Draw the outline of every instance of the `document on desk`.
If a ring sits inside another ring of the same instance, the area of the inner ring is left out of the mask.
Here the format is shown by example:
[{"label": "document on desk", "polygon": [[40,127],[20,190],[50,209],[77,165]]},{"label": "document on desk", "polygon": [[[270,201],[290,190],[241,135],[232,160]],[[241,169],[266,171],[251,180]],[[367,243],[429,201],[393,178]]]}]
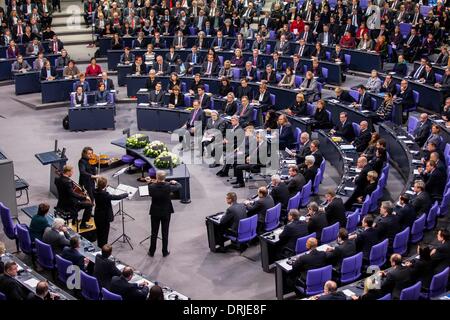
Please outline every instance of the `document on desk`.
[{"label": "document on desk", "polygon": [[407,139],[407,137],[405,136],[397,136],[398,139]]},{"label": "document on desk", "polygon": [[125,267],[125,265],[121,264],[117,264],[116,266],[118,270],[119,269],[121,272]]},{"label": "document on desk", "polygon": [[405,191],[406,194],[415,195],[415,192],[410,190]]},{"label": "document on desk", "polygon": [[343,150],[352,150],[356,148],[354,146],[349,144],[349,145],[342,144],[344,145],[340,145],[340,148]]},{"label": "document on desk", "polygon": [[410,140],[404,140],[404,143],[407,144],[414,144],[414,142]]},{"label": "document on desk", "polygon": [[36,287],[38,283],[40,281],[35,278],[30,278],[32,279],[29,279],[23,282],[27,285],[33,288],[37,288]]},{"label": "document on desk", "polygon": [[310,120],[310,117],[301,117],[300,119],[304,121],[306,121]]},{"label": "document on desk", "polygon": [[140,197],[149,196],[149,190],[147,185],[143,185],[145,186],[140,186],[139,189],[139,193]]},{"label": "document on desk", "polygon": [[339,100],[334,99],[330,99],[329,101],[336,104],[339,103]]},{"label": "document on desk", "polygon": [[354,191],[355,188],[353,187],[344,187],[344,190],[347,191]]},{"label": "document on desk", "polygon": [[325,252],[327,250],[328,246],[329,245],[323,244],[325,245],[322,245],[318,247],[317,248],[318,252],[319,251]]},{"label": "document on desk", "polygon": [[290,149],[286,147],[284,151],[289,155],[292,156],[296,155],[290,150]]},{"label": "document on desk", "polygon": [[107,102],[97,102],[97,106],[106,106],[107,104]]},{"label": "document on desk", "polygon": [[356,294],[352,291],[348,289],[346,289],[342,291],[346,296],[350,297]]},{"label": "document on desk", "polygon": [[372,111],[368,110],[361,110],[362,113],[369,113]]},{"label": "document on desk", "polygon": [[[343,157],[344,160],[349,161],[353,161],[353,159],[348,157]],[[356,170],[356,169],[355,168],[355,170]]]},{"label": "document on desk", "polygon": [[412,164],[422,164],[422,161],[421,160],[413,159],[412,162]]}]

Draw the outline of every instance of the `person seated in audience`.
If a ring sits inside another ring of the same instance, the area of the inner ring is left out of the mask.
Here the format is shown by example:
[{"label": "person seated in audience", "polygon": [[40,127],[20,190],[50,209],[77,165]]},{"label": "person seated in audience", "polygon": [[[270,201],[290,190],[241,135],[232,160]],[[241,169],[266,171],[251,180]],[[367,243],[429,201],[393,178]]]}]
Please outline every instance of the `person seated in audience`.
[{"label": "person seated in audience", "polygon": [[301,170],[300,170],[303,175],[305,179],[306,184],[307,184],[310,180],[312,185],[314,182],[315,176],[316,178],[318,168],[315,164],[315,157],[312,155],[309,155],[305,156],[304,164],[301,166]]},{"label": "person seated in audience", "polygon": [[332,189],[328,189],[325,194],[325,200],[324,206],[325,214],[327,218],[328,225],[332,225],[338,222],[342,228],[346,225],[346,215],[345,208],[343,202],[341,198],[336,197],[336,193]]},{"label": "person seated in audience", "polygon": [[155,90],[156,84],[157,83],[159,82],[157,78],[156,77],[156,73],[155,69],[151,69],[149,72],[149,76],[146,81],[145,87],[148,91],[152,91]]},{"label": "person seated in audience", "polygon": [[96,60],[95,58],[91,58],[90,61],[90,63],[86,69],[86,73],[85,71],[86,76],[94,76],[94,77],[98,76],[102,74],[102,70],[100,65],[97,65]]},{"label": "person seated in audience", "polygon": [[380,214],[375,220],[374,225],[375,229],[378,233],[379,239],[389,239],[389,248],[392,248],[394,238],[398,232],[402,231],[399,221],[398,216],[393,214],[394,206],[391,201],[382,201],[380,208]]},{"label": "person seated in audience", "polygon": [[237,196],[235,192],[230,192],[226,194],[226,202],[228,206],[224,214],[221,218],[219,223],[220,229],[220,248],[217,249],[217,252],[226,252],[224,245],[225,238],[224,240],[223,234],[229,234],[235,236],[237,236],[239,224],[240,220],[247,218],[247,210],[245,204],[237,202]]},{"label": "person seated in audience", "polygon": [[336,301],[347,300],[346,296],[343,292],[339,291],[338,293],[337,288],[337,283],[331,280],[329,280],[325,282],[324,286],[324,290],[323,294],[317,295],[310,298],[311,300],[330,301]]},{"label": "person seated in audience", "polygon": [[283,211],[285,216],[285,214],[290,196],[290,194],[289,189],[287,184],[281,181],[281,179],[279,175],[272,175],[271,178],[272,189],[270,193],[274,201],[275,206],[279,203],[281,204],[282,214],[283,216]]},{"label": "person seated in audience", "polygon": [[436,201],[440,202],[442,199],[445,187],[447,181],[447,177],[446,173],[441,171],[437,169],[437,163],[433,160],[429,160],[426,164],[425,171],[421,168],[418,169],[421,177],[425,183],[425,191],[430,195],[432,202]]},{"label": "person seated in audience", "polygon": [[[257,50],[256,52],[259,54],[267,52],[266,51],[266,42],[263,36],[259,33],[257,33],[253,42],[252,46],[251,50],[252,48],[253,53],[255,53],[255,50]],[[258,68],[261,66],[257,66]]]},{"label": "person seated in audience", "polygon": [[314,232],[316,233],[316,237],[320,242],[321,235],[324,228],[328,226],[327,218],[325,212],[319,206],[315,201],[309,203],[307,207],[306,220],[308,224],[308,233],[310,234]]},{"label": "person seated in audience", "polygon": [[450,90],[450,66],[445,69],[445,72],[442,78],[441,82],[436,82],[434,85],[436,88],[444,90],[447,92]]},{"label": "person seated in audience", "polygon": [[62,252],[63,248],[70,245],[69,239],[70,239],[69,233],[67,232],[67,228],[63,219],[59,218],[55,218],[50,229],[50,227],[46,228],[42,237],[42,241],[50,245],[51,245],[54,254],[59,254]]},{"label": "person seated in audience", "polygon": [[200,86],[204,86],[203,79],[202,81],[200,73],[198,73],[194,75],[194,78],[189,88],[189,94],[191,95],[195,95],[193,94],[197,93],[198,89]]},{"label": "person seated in audience", "polygon": [[428,34],[424,40],[423,41],[418,49],[418,55],[426,56],[430,56],[435,54],[434,53],[436,48],[436,43],[435,41],[432,33],[428,33]]},{"label": "person seated in audience", "polygon": [[288,173],[289,179],[285,181],[286,185],[287,185],[289,193],[289,198],[291,198],[301,191],[303,187],[306,183],[305,177],[299,172],[299,169],[297,165],[289,165]]},{"label": "person seated in audience", "polygon": [[75,64],[75,62],[74,60],[70,60],[68,64],[64,69],[63,71],[63,75],[65,78],[74,79],[80,76],[81,74],[78,68]]},{"label": "person seated in audience", "polygon": [[232,93],[233,89],[231,86],[229,78],[225,77],[227,76],[222,76],[220,80],[219,89],[218,95],[221,97],[225,97],[230,93]]},{"label": "person seated in audience", "polygon": [[241,77],[245,77],[248,81],[253,81],[255,78],[256,80],[256,72],[254,68],[252,68],[252,64],[251,61],[247,61],[243,70],[241,70]]},{"label": "person seated in audience", "polygon": [[11,69],[12,72],[15,73],[19,72],[24,73],[28,71],[31,71],[32,69],[28,62],[25,60],[24,59],[22,55],[18,55],[16,61],[12,64]]},{"label": "person seated in audience", "polygon": [[347,141],[353,141],[355,137],[355,135],[352,124],[348,120],[348,116],[346,112],[341,112],[339,116],[339,122],[334,128],[330,130],[330,134],[341,137]]},{"label": "person seated in audience", "polygon": [[[242,54],[242,51],[247,51],[248,47],[248,46],[244,37],[242,33],[238,33],[237,35],[237,39],[235,40],[231,46],[231,49],[240,49]],[[235,52],[236,54],[236,51]]]},{"label": "person seated in audience", "polygon": [[421,113],[419,117],[419,122],[413,133],[414,139],[417,144],[421,147],[423,147],[429,136],[431,131],[431,123],[429,119],[428,118],[428,114],[424,113]]},{"label": "person seated in audience", "polygon": [[44,66],[40,72],[40,75],[41,81],[50,81],[55,80],[57,75],[56,72],[55,68],[52,66],[51,65],[50,61],[46,60],[44,64]]},{"label": "person seated in audience", "polygon": [[232,66],[230,60],[226,60],[224,61],[224,65],[220,70],[218,74],[219,79],[220,78],[225,77],[232,80],[233,74]]},{"label": "person seated in audience", "polygon": [[241,104],[239,109],[237,113],[235,114],[239,116],[239,122],[242,127],[245,127],[249,125],[253,122],[253,112],[254,108],[251,104],[250,106],[250,101],[248,97],[244,95],[241,99]]},{"label": "person seated in audience", "polygon": [[398,218],[398,219],[400,226],[400,230],[404,230],[407,226],[411,228],[414,222],[417,217],[417,215],[414,209],[410,203],[410,197],[408,194],[404,193],[399,196],[399,199],[394,208],[394,213]]},{"label": "person seated in audience", "polygon": [[182,94],[179,86],[175,86],[172,88],[172,92],[170,94],[169,98],[169,102],[168,107],[171,108],[184,108],[185,106],[184,99],[184,95]]},{"label": "person seated in audience", "polygon": [[285,55],[289,54],[290,46],[289,42],[286,38],[286,36],[287,35],[283,34],[280,36],[280,40],[277,41],[275,45],[274,52],[276,52],[281,55]]},{"label": "person seated in audience", "polygon": [[134,271],[132,267],[127,266],[124,267],[120,276],[113,276],[111,280],[110,291],[121,296],[124,301],[137,301],[146,300],[149,292],[148,282],[144,280],[139,284],[130,282],[134,275]]},{"label": "person seated in audience", "polygon": [[321,43],[319,42],[318,41],[315,45],[315,49],[313,50],[311,54],[311,58],[316,59],[322,61],[322,60],[326,60],[326,54],[324,49],[323,48]]},{"label": "person seated in audience", "polygon": [[304,97],[303,93],[297,93],[296,95],[296,99],[293,105],[290,107],[284,110],[288,115],[295,116],[307,116],[307,110],[306,106],[307,104]]},{"label": "person seated in audience", "polygon": [[0,275],[0,290],[5,296],[7,301],[22,301],[26,299],[28,290],[15,278],[18,276],[18,266],[16,262],[12,261],[7,261],[4,265],[4,273]]},{"label": "person seated in audience", "polygon": [[41,203],[38,207],[38,211],[36,215],[33,216],[30,223],[29,230],[30,236],[32,241],[34,241],[34,239],[38,239],[42,241],[42,238],[46,228],[52,227],[51,226],[47,219],[46,214],[48,213],[50,206],[46,203]]},{"label": "person seated in audience", "polygon": [[209,77],[217,75],[219,71],[219,67],[218,63],[214,61],[214,55],[209,53],[208,53],[206,61],[203,62],[201,69],[201,73],[204,75]]},{"label": "person seated in audience", "polygon": [[20,54],[20,53],[19,49],[14,40],[10,40],[9,43],[8,47],[6,50],[6,58],[9,59],[16,59]]},{"label": "person seated in audience", "polygon": [[217,51],[222,50],[226,50],[227,48],[227,43],[226,45],[227,40],[224,38],[223,33],[221,30],[218,30],[216,36],[212,42],[211,47],[212,48],[213,48]]},{"label": "person seated in audience", "polygon": [[377,172],[380,177],[381,173],[381,172],[387,160],[387,153],[385,148],[377,148],[375,151],[375,156],[370,160],[369,161],[369,165],[372,169],[373,170]]},{"label": "person seated in audience", "polygon": [[394,106],[393,95],[388,92],[384,94],[384,99],[381,105],[377,109],[375,112],[377,117],[371,119],[375,121],[376,122],[382,122],[385,120],[390,118]]},{"label": "person seated in audience", "polygon": [[425,189],[425,182],[422,180],[415,180],[413,188],[414,193],[415,191],[415,196],[412,201],[411,204],[415,211],[417,216],[428,213],[431,207],[432,203],[430,196],[426,190]]},{"label": "person seated in audience", "polygon": [[105,90],[109,92],[115,89],[114,84],[112,80],[108,78],[108,74],[105,70],[103,73],[102,71],[101,79],[99,79],[97,83],[99,84],[102,83],[105,85]]},{"label": "person seated in audience", "polygon": [[[361,191],[361,192],[356,200],[357,200],[357,203],[362,204],[365,199],[367,195],[371,195],[375,190],[377,186],[378,174],[376,171],[372,170],[367,173],[367,182],[365,186]],[[370,168],[370,163],[369,166]]]},{"label": "person seated in audience", "polygon": [[377,37],[374,47],[374,51],[380,55],[383,61],[387,59],[388,55],[388,52],[386,38],[386,37],[382,35]]},{"label": "person seated in audience", "polygon": [[172,47],[178,50],[183,49],[187,47],[187,42],[186,38],[181,30],[178,30],[173,40],[171,48]]},{"label": "person seated in audience", "polygon": [[316,107],[315,112],[313,118],[316,122],[311,125],[315,129],[327,129],[332,127],[332,125],[329,114],[327,113],[325,101],[323,100],[318,100],[316,103]]},{"label": "person seated in audience", "polygon": [[366,160],[371,160],[375,155],[375,153],[376,149],[381,147],[385,145],[385,141],[384,139],[380,139],[380,137],[379,133],[375,132],[374,131],[371,135],[371,139],[369,142],[368,146],[361,155],[362,156],[366,158]]},{"label": "person seated in audience", "polygon": [[234,55],[231,60],[231,66],[233,67],[240,68],[244,67],[244,58],[242,54],[242,50],[238,48],[234,50]]},{"label": "person seated in audience", "polygon": [[165,54],[164,61],[170,65],[173,64],[175,64],[178,59],[180,59],[180,58],[179,54],[175,52],[175,48],[174,46],[170,46],[169,48],[169,52]]},{"label": "person seated in audience", "polygon": [[421,45],[420,40],[420,38],[416,29],[417,28],[412,28],[409,34],[404,42],[403,49],[404,55],[407,60],[408,60],[412,63],[414,60],[416,56]]},{"label": "person seated in audience", "polygon": [[271,64],[267,64],[264,71],[261,76],[261,81],[264,80],[268,83],[266,84],[276,84],[276,72],[277,71],[273,70],[273,66]]},{"label": "person seated in audience", "polygon": [[440,48],[440,50],[439,54],[434,61],[437,66],[445,67],[448,65],[449,57],[449,53],[448,49],[446,45],[442,45]]},{"label": "person seated in audience", "polygon": [[[320,268],[326,265],[326,253],[322,251],[317,250],[318,243],[318,239],[312,237],[307,240],[306,244],[306,248],[309,253],[302,255],[296,259],[292,266],[292,271],[291,273],[294,278],[289,282],[295,282],[296,286],[306,287],[306,277],[309,270]],[[294,289],[297,293],[297,290],[294,286]],[[294,283],[291,284],[294,285]]]},{"label": "person seated in audience", "polygon": [[[154,63],[156,58],[155,53],[153,50],[153,46],[150,42],[147,46],[147,51],[143,54],[144,60],[146,65],[150,65]],[[128,61],[132,62],[133,59],[134,61],[134,54],[132,57],[128,58]],[[121,57],[121,62],[122,60],[122,55]],[[131,54],[130,52],[129,55]]]},{"label": "person seated in audience", "polygon": [[395,84],[393,80],[393,76],[391,74],[387,74],[384,81],[381,86],[380,88],[380,92],[388,93],[392,96],[396,93],[396,89]]},{"label": "person seated in audience", "polygon": [[433,272],[432,264],[431,259],[431,248],[427,245],[417,245],[417,252],[418,256],[414,259],[409,260],[404,262],[406,267],[410,268],[412,275],[412,283],[416,283],[418,281],[422,281],[422,291],[427,291],[431,283]]},{"label": "person seated in audience", "polygon": [[377,277],[371,276],[372,277],[367,277],[364,281],[364,292],[361,296],[353,295],[351,296],[352,300],[371,301],[375,301],[381,298],[385,295],[381,290],[380,288],[380,284],[377,280]]},{"label": "person seated in audience", "polygon": [[159,285],[155,284],[150,289],[147,301],[160,301],[165,300],[163,290]]},{"label": "person seated in audience", "polygon": [[28,295],[27,300],[30,301],[34,301],[53,300],[57,300],[59,299],[59,295],[51,292],[49,291],[48,282],[45,280],[41,280],[36,284],[35,293],[32,292]]},{"label": "person seated in audience", "polygon": [[350,31],[346,31],[342,37],[339,43],[343,49],[354,49],[356,45],[355,40],[352,35]]},{"label": "person seated in audience", "polygon": [[279,87],[290,89],[294,87],[295,76],[293,73],[291,68],[289,67],[287,67],[285,73],[285,74],[278,84]]},{"label": "person seated in audience", "polygon": [[423,77],[419,79],[419,82],[431,85],[434,85],[436,82],[436,80],[434,72],[432,68],[431,64],[427,63],[425,66],[425,73],[423,73]]},{"label": "person seated in audience", "polygon": [[149,94],[149,103],[154,104],[162,105],[164,100],[165,93],[162,89],[162,85],[161,82],[157,82],[155,86],[155,90],[151,91]]},{"label": "person seated in audience", "polygon": [[308,101],[312,102],[313,101],[315,96],[319,93],[318,88],[317,82],[314,78],[313,72],[309,71],[306,74],[305,78],[301,85],[300,84],[300,89],[308,93],[309,94],[308,99]]},{"label": "person seated in audience", "polygon": [[102,82],[98,84],[98,89],[95,96],[95,102],[98,103],[107,103],[108,101],[108,96],[109,92],[105,90],[105,84]]},{"label": "person seated in audience", "polygon": [[161,37],[161,33],[159,31],[155,31],[154,36],[151,43],[152,44],[154,48],[163,49],[165,48],[165,43]]},{"label": "person seated in audience", "polygon": [[39,52],[44,52],[44,48],[43,47],[37,38],[35,38],[27,45],[26,50],[26,55],[29,56],[37,56]]},{"label": "person seated in audience", "polygon": [[441,150],[444,149],[443,140],[442,136],[440,134],[440,130],[441,132],[440,126],[437,124],[432,124],[431,127],[431,132],[424,144],[424,147],[422,148],[424,151],[424,153],[426,153],[425,150],[426,150],[429,143],[432,142],[435,144],[437,150]]},{"label": "person seated in audience", "polygon": [[323,159],[323,157],[319,156],[319,154],[315,142],[314,144],[311,142],[309,134],[306,132],[302,132],[299,139],[299,145],[297,146],[297,150],[292,150],[290,151],[294,153],[297,165],[299,165],[299,166],[303,165],[305,161],[305,157],[312,154],[311,147],[312,144],[313,146],[313,150],[315,150],[314,160],[314,164],[318,167],[321,165],[317,165],[316,160],[316,156],[317,158],[317,162],[322,161],[319,159]]},{"label": "person seated in audience", "polygon": [[[223,147],[223,140],[225,133],[227,123],[219,116],[219,112],[216,110],[211,110],[211,115],[206,124],[205,130],[202,141],[202,156],[204,155],[205,151],[209,151],[209,154],[214,158],[214,162],[209,165],[210,168],[214,168],[220,166],[218,163],[222,154],[220,147]],[[213,143],[214,143],[211,147],[207,147]]]},{"label": "person seated in audience", "polygon": [[379,271],[379,275],[380,275],[382,279],[381,284],[381,291],[385,294],[392,293],[392,299],[397,300],[399,299],[401,291],[406,288],[412,285],[412,273],[411,269],[406,266],[402,265],[402,258],[400,254],[391,254],[390,261],[391,268],[386,271]]},{"label": "person seated in audience", "polygon": [[40,52],[36,58],[33,63],[33,70],[36,71],[41,71],[41,70],[44,66],[46,59],[44,56],[44,52]]},{"label": "person seated in audience", "polygon": [[292,209],[288,212],[287,219],[287,223],[283,229],[279,236],[279,240],[277,244],[278,248],[278,256],[281,258],[294,255],[296,247],[297,239],[306,236],[308,233],[308,229],[307,224],[304,219],[300,219],[301,215],[297,209]]},{"label": "person seated in audience", "polygon": [[264,79],[260,84],[259,88],[258,93],[254,95],[252,102],[254,104],[255,104],[259,105],[262,112],[266,112],[268,109],[272,107],[272,104],[270,94],[267,87],[267,83]]},{"label": "person seated in audience", "polygon": [[446,267],[450,266],[450,232],[444,228],[440,228],[437,233],[437,240],[440,244],[434,248],[431,252],[431,259],[433,271],[433,275],[442,272]]},{"label": "person seated in audience", "polygon": [[362,223],[363,231],[360,233],[350,235],[348,239],[355,239],[356,248],[357,252],[363,252],[363,260],[366,265],[369,260],[369,256],[371,250],[374,245],[378,244],[381,239],[379,239],[378,232],[373,228],[374,218],[370,213],[363,218]]},{"label": "person seated in audience", "polygon": [[371,110],[371,100],[369,94],[365,91],[367,91],[367,89],[364,85],[360,85],[358,86],[359,100],[357,101],[352,104],[355,108],[362,110]]},{"label": "person seated in audience", "polygon": [[229,92],[226,96],[226,99],[223,114],[227,116],[231,116],[235,114],[236,114],[237,110],[238,110],[238,106],[235,100],[235,97],[233,92]]},{"label": "person seated in audience", "polygon": [[198,100],[200,104],[202,109],[206,109],[210,108],[211,103],[211,99],[209,95],[207,93],[206,95],[205,87],[203,86],[199,86],[197,89],[197,93],[194,98]]},{"label": "person seated in audience", "polygon": [[338,234],[337,243],[338,245],[334,247],[327,246],[326,251],[326,255],[328,263],[332,265],[339,272],[340,272],[342,261],[346,258],[354,255],[357,253],[356,248],[356,244],[354,240],[350,239],[347,231],[344,227],[340,227]]},{"label": "person seated in audience", "polygon": [[129,47],[125,47],[124,52],[120,57],[120,64],[123,64],[128,65],[133,63],[135,59],[135,58],[134,54],[130,52],[130,48]]},{"label": "person seated in audience", "polygon": [[168,66],[167,62],[163,61],[163,57],[160,55],[158,55],[156,59],[156,63],[154,65],[153,63],[152,70],[153,68],[156,72],[156,76],[161,76],[167,74],[167,73],[169,69],[169,64]]},{"label": "person seated in audience", "polygon": [[62,252],[61,257],[71,262],[74,266],[78,266],[79,267],[81,271],[86,271],[89,263],[89,259],[88,258],[83,256],[79,251],[80,247],[80,239],[78,236],[74,236],[70,238],[70,242],[69,246],[65,247]]},{"label": "person seated in audience", "polygon": [[181,83],[181,82],[177,73],[174,72],[170,74],[168,85],[167,89],[168,93],[172,93],[173,89],[173,87],[177,86],[180,87]]},{"label": "person seated in audience", "polygon": [[314,164],[317,168],[319,168],[323,160],[324,159],[322,154],[319,149],[320,145],[320,141],[316,139],[317,140],[312,140],[310,144],[310,151],[311,151],[310,155],[314,156],[315,159]]},{"label": "person seated in audience", "polygon": [[401,77],[405,77],[407,75],[407,71],[408,67],[403,55],[399,55],[398,58],[398,60],[394,65],[391,71],[392,72],[394,72]]},{"label": "person seated in audience", "polygon": [[95,263],[94,267],[93,276],[97,279],[100,286],[109,290],[110,288],[111,281],[114,276],[120,277],[121,273],[117,267],[114,261],[110,259],[112,252],[112,247],[110,244],[106,244],[101,247],[101,252],[95,256]]},{"label": "person seated in audience", "polygon": [[79,86],[76,86],[76,90],[74,96],[74,100],[73,102],[75,106],[87,106],[88,104],[86,92],[84,91],[82,86],[81,85],[77,85]]},{"label": "person seated in audience", "polygon": [[245,96],[246,96],[250,99],[253,99],[253,92],[252,88],[248,85],[248,81],[246,78],[242,78],[240,81],[240,85],[236,88],[236,98],[240,99]]},{"label": "person seated in audience", "polygon": [[369,51],[373,49],[374,45],[373,42],[368,33],[364,33],[362,38],[357,47],[357,49],[365,51]]},{"label": "person seated in audience", "polygon": [[259,188],[257,194],[258,198],[253,201],[246,200],[244,203],[247,209],[247,216],[250,217],[256,214],[258,215],[258,228],[257,226],[258,233],[264,233],[266,214],[267,210],[275,206],[273,198],[268,193],[267,188],[263,186]]},{"label": "person seated in audience", "polygon": [[68,53],[66,49],[61,49],[61,55],[57,58],[56,63],[56,68],[64,68],[68,65],[71,60],[70,55],[69,57]]},{"label": "person seated in audience", "polygon": [[368,146],[371,139],[371,133],[369,129],[368,128],[368,122],[364,120],[360,122],[360,132],[359,136],[355,137],[354,141],[352,143],[355,147],[357,152],[363,152]]},{"label": "person seated in audience", "polygon": [[371,92],[378,93],[380,90],[382,83],[379,77],[378,78],[378,73],[376,70],[372,70],[371,73],[371,75],[368,79],[366,83],[365,88]]},{"label": "person seated in audience", "polygon": [[348,91],[345,90],[340,87],[336,87],[334,91],[336,95],[336,98],[334,99],[338,100],[338,101],[346,104],[351,103],[355,103],[355,102],[354,98],[350,95]]},{"label": "person seated in audience", "polygon": [[143,75],[146,73],[146,67],[144,63],[143,62],[142,56],[137,56],[131,66],[130,74],[131,72],[131,74],[136,76]]}]

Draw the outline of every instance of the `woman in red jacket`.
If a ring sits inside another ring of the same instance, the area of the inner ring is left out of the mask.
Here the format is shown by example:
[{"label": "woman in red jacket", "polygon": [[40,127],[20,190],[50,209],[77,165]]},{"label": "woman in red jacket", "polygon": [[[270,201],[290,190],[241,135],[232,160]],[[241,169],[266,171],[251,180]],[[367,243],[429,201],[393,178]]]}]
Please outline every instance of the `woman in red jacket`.
[{"label": "woman in red jacket", "polygon": [[97,76],[102,74],[102,71],[101,66],[96,64],[96,60],[95,58],[91,58],[90,61],[90,66],[89,64],[85,72],[86,76]]},{"label": "woman in red jacket", "polygon": [[368,32],[368,28],[366,26],[365,22],[361,22],[360,26],[356,31],[355,33],[357,41],[359,42],[362,38],[363,39],[364,34],[367,34]]},{"label": "woman in red jacket", "polygon": [[293,30],[297,29],[296,34],[297,37],[302,31],[303,33],[305,24],[300,15],[297,15],[295,20],[291,23],[290,30],[291,33],[295,33],[295,31]]},{"label": "woman in red jacket", "polygon": [[355,48],[355,41],[350,32],[348,30],[341,39],[340,42],[341,47],[344,48],[352,49]]}]

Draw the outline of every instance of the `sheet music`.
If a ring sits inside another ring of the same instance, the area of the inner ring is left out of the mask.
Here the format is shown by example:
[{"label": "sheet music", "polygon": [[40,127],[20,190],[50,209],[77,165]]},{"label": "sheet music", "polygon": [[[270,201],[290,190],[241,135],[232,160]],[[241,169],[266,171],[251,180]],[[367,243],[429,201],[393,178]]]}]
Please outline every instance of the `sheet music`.
[{"label": "sheet music", "polygon": [[145,186],[140,186],[139,189],[139,193],[140,197],[149,196],[149,190],[147,185],[143,185]]},{"label": "sheet music", "polygon": [[122,192],[120,193],[124,193],[125,192],[129,194],[128,199],[131,199],[135,195],[138,190],[139,189],[128,185],[123,184],[119,184],[116,189],[120,191]]}]

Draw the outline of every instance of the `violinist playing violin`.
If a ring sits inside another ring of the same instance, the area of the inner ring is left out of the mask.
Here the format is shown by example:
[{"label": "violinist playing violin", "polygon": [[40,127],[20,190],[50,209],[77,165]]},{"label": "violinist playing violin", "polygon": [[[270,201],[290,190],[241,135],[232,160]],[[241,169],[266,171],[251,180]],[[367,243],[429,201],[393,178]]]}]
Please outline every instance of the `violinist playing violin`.
[{"label": "violinist playing violin", "polygon": [[79,182],[80,186],[84,187],[92,201],[94,200],[94,196],[95,182],[98,177],[97,175],[97,170],[96,166],[91,164],[90,160],[94,158],[93,148],[89,147],[84,147],[82,151],[81,158],[78,163],[79,173],[80,173],[79,178]]},{"label": "violinist playing violin", "polygon": [[84,229],[88,229],[94,226],[87,224],[91,216],[92,210],[92,204],[91,199],[87,193],[83,193],[82,189],[71,179],[73,172],[73,167],[69,165],[65,165],[61,175],[55,178],[55,182],[58,192],[58,197],[57,208],[66,212],[70,212],[72,217],[72,224],[76,226],[78,218],[78,211],[84,209],[83,217],[81,221],[80,228]]}]

